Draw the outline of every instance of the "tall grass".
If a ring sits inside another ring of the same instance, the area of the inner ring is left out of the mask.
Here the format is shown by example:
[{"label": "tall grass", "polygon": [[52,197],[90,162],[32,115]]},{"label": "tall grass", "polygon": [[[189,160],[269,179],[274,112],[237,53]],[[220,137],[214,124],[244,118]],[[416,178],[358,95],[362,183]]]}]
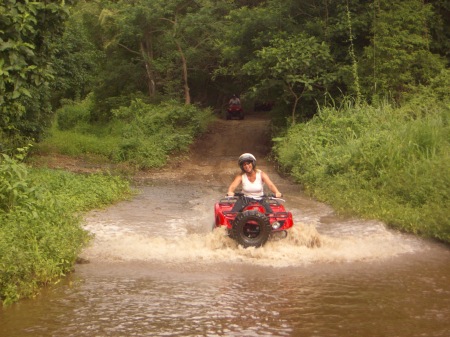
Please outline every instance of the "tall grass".
[{"label": "tall grass", "polygon": [[274,150],[282,166],[294,176],[309,192],[318,198],[333,205],[338,211],[382,220],[394,228],[450,242],[450,219],[448,215],[450,192],[450,172],[449,167],[450,151],[450,106],[427,97],[427,104],[408,104],[396,108],[388,104],[378,107],[345,105],[338,109],[328,107],[322,109],[318,115],[309,122],[292,127],[284,137],[278,138]]},{"label": "tall grass", "polygon": [[107,160],[114,158],[115,154],[119,151],[120,144],[119,146],[120,138],[113,136],[102,136],[100,132],[84,133],[77,130],[61,130],[54,126],[51,130],[51,136],[47,138],[36,146],[37,151],[41,153],[58,153],[70,156],[78,156],[88,154],[94,154]]},{"label": "tall grass", "polygon": [[122,107],[113,111],[113,117],[111,121],[102,125],[88,123],[85,116],[75,123],[69,112],[84,116],[90,112],[80,112],[91,106],[83,102],[75,103],[75,107],[64,107],[57,112],[57,121],[50,132],[50,136],[36,146],[39,152],[56,152],[73,156],[77,156],[85,154],[94,154],[114,162],[126,162],[140,169],[161,167],[166,164],[169,155],[187,149],[197,135],[205,130],[213,115],[209,109],[201,109],[192,105],[188,106],[170,102],[158,105],[147,104],[139,100],[135,100],[129,107]]},{"label": "tall grass", "polygon": [[40,170],[32,170],[7,155],[1,155],[0,160],[0,300],[5,306],[23,298],[30,297],[37,293],[40,287],[57,280],[72,270],[78,254],[89,238],[88,233],[82,229],[80,215],[86,211],[125,198],[130,192],[128,182],[108,175],[91,175],[87,176],[77,175],[62,171]]}]

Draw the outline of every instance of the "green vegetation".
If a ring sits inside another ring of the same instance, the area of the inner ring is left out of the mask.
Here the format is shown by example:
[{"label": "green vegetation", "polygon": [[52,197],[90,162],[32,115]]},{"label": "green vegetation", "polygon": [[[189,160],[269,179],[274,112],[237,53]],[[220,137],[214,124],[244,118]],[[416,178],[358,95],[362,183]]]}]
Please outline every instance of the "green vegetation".
[{"label": "green vegetation", "polygon": [[55,51],[54,41],[62,37],[65,20],[70,16],[66,6],[72,4],[73,0],[63,1],[25,1],[5,0],[0,3],[0,144],[10,148],[19,147],[32,138],[39,139],[52,117],[52,109],[50,103],[51,92],[50,85],[54,78],[54,74],[51,65]]},{"label": "green vegetation", "polygon": [[[0,296],[7,303],[33,294],[37,287],[68,271],[87,236],[79,227],[76,214],[96,205],[97,191],[102,191],[101,202],[113,202],[127,189],[120,180],[107,176],[76,176],[56,171],[37,171],[28,169],[11,158],[18,149],[33,143],[36,152],[57,152],[73,156],[88,155],[141,169],[162,167],[170,155],[185,151],[213,117],[211,111],[221,109],[233,93],[238,94],[248,108],[256,101],[274,103],[273,118],[281,135],[276,140],[274,152],[281,164],[311,193],[342,211],[383,220],[396,228],[450,242],[448,217],[449,169],[449,120],[450,8],[447,0],[380,0],[368,1],[264,0],[134,0],[132,7],[129,0],[75,1],[47,1],[5,0],[0,3],[0,257]],[[356,104],[348,104],[350,96]]]},{"label": "green vegetation", "polygon": [[306,190],[321,200],[329,203],[339,211],[368,218],[379,219],[394,228],[441,240],[450,243],[450,220],[448,213],[450,206],[450,174],[449,170],[450,154],[450,103],[445,104],[434,96],[430,91],[400,107],[384,104],[379,107],[345,104],[339,108],[323,108],[311,121],[291,127],[285,136],[276,139],[275,151],[277,158],[283,167],[295,177],[298,182],[304,185]]},{"label": "green vegetation", "polygon": [[318,86],[325,92],[328,84],[332,82],[331,58],[327,45],[318,43],[317,39],[300,34],[291,37],[287,40],[280,38],[274,38],[269,47],[265,47],[256,53],[257,57],[252,61],[248,62],[243,68],[249,76],[255,76],[257,85],[264,88],[273,86],[277,81],[283,89],[282,97],[293,101],[291,122],[295,125],[295,118],[298,104],[302,97],[317,89]]},{"label": "green vegetation", "polygon": [[5,306],[22,298],[33,296],[44,285],[56,281],[67,273],[71,271],[78,255],[84,245],[89,239],[89,234],[81,228],[81,214],[91,209],[101,207],[126,197],[130,194],[128,182],[116,177],[105,175],[77,175],[62,171],[29,169],[25,165],[4,154],[0,158],[0,300]]},{"label": "green vegetation", "polygon": [[[210,109],[201,109],[193,105],[185,105],[169,102],[157,105],[145,103],[137,98],[129,107],[122,107],[113,111],[113,118],[107,123],[87,123],[84,117],[89,115],[89,104],[83,101],[79,104],[67,105],[57,111],[57,124],[51,131],[51,135],[37,145],[37,150],[43,152],[51,151],[74,156],[85,154],[99,155],[115,163],[126,162],[140,169],[155,168],[165,165],[170,154],[185,151],[189,148],[195,137],[205,130],[208,124],[214,117]],[[69,122],[66,115],[79,116]]]}]

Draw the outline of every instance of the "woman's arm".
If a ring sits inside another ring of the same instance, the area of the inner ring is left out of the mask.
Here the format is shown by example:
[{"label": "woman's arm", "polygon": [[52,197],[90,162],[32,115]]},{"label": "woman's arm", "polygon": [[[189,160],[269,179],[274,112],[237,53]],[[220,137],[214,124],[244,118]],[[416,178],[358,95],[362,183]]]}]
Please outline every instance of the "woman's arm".
[{"label": "woman's arm", "polygon": [[239,185],[242,181],[242,177],[241,174],[238,174],[230,185],[228,189],[227,195],[230,196],[234,196],[234,192],[235,190]]},{"label": "woman's arm", "polygon": [[261,171],[261,176],[263,181],[275,195],[275,197],[279,198],[280,197],[282,196],[281,191],[280,193],[276,186],[265,172]]}]

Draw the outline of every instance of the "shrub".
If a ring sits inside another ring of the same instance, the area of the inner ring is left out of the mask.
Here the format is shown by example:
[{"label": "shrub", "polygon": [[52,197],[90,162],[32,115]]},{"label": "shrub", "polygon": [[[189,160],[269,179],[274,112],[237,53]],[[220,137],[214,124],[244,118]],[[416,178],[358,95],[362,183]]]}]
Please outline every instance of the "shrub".
[{"label": "shrub", "polygon": [[135,164],[140,168],[161,167],[166,163],[168,155],[175,152],[187,150],[189,146],[197,135],[205,130],[213,115],[209,109],[200,109],[192,105],[181,105],[173,102],[157,105],[150,105],[136,99],[129,107],[123,107],[113,112],[115,117],[119,120],[128,122],[124,128],[117,158],[121,161],[128,161]]},{"label": "shrub", "polygon": [[166,164],[167,158],[170,154],[187,150],[197,135],[205,130],[207,125],[213,117],[211,110],[207,109],[201,109],[193,105],[183,105],[172,102],[156,105],[145,103],[141,100],[135,99],[129,107],[122,107],[113,111],[113,120],[104,124],[80,122],[74,125],[66,121],[67,125],[73,125],[70,129],[63,130],[53,127],[49,136],[42,142],[37,145],[37,152],[57,152],[72,156],[78,156],[84,154],[91,154],[100,155],[115,162],[128,162],[139,168],[145,168],[160,167]]},{"label": "shrub", "polygon": [[85,123],[89,121],[90,113],[92,105],[92,99],[90,94],[86,99],[80,102],[66,101],[62,107],[58,109],[56,113],[57,125],[60,130],[66,130],[73,129],[77,124]]},{"label": "shrub", "polygon": [[292,127],[285,137],[278,138],[274,150],[280,162],[308,191],[324,201],[329,202],[341,211],[345,210],[362,216],[384,220],[393,227],[450,242],[450,221],[444,214],[449,207],[450,175],[448,169],[450,143],[449,139],[450,129],[449,125],[450,109],[440,101],[427,97],[427,105],[410,104],[397,108],[387,105],[379,107],[345,105],[342,109],[323,108],[318,115],[309,122]]},{"label": "shrub", "polygon": [[81,228],[81,212],[110,203],[125,197],[129,192],[128,183],[118,178],[104,175],[79,176],[62,171],[36,170],[31,171],[22,164],[3,154],[0,158],[0,301],[7,305],[23,298],[32,296],[43,286],[58,279],[71,271],[78,254],[89,238],[88,233]]}]

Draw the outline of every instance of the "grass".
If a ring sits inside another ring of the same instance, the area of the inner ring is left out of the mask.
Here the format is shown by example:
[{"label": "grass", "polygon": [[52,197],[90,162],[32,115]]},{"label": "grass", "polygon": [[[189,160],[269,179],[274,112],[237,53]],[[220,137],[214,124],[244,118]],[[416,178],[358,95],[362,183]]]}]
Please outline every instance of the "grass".
[{"label": "grass", "polygon": [[450,208],[450,172],[448,165],[450,158],[450,109],[448,105],[429,99],[427,105],[406,105],[396,108],[388,104],[379,107],[346,105],[340,108],[325,108],[309,122],[291,127],[285,136],[277,139],[274,150],[281,165],[301,183],[309,193],[330,204],[340,212],[383,221],[393,228],[450,243],[450,220],[447,213]]},{"label": "grass", "polygon": [[[113,117],[108,123],[87,123],[85,117],[78,122],[63,123],[61,118],[69,111],[76,111],[84,117],[87,113],[78,108],[62,108],[58,113],[55,123],[46,138],[35,147],[39,153],[58,153],[71,156],[92,155],[99,156],[115,163],[126,163],[139,169],[158,168],[165,165],[169,156],[174,153],[186,151],[197,135],[204,131],[213,117],[211,110],[207,109],[201,109],[195,106],[186,106],[171,102],[158,105],[152,105],[136,100],[128,107],[122,107],[113,112]],[[83,107],[88,105],[83,102],[79,104]]]},{"label": "grass", "polygon": [[88,210],[101,207],[130,196],[129,182],[121,178],[103,174],[85,175],[78,175],[62,171],[43,169],[31,169],[14,159],[2,154],[0,161],[0,301],[6,306],[21,299],[34,296],[42,286],[57,281],[71,271],[80,251],[89,240],[89,234],[81,228],[81,215]]},{"label": "grass", "polygon": [[64,131],[60,130],[56,127],[53,127],[51,131],[51,135],[42,142],[37,145],[37,150],[41,153],[58,153],[71,156],[79,156],[85,154],[95,154],[106,159],[114,158],[114,154],[118,152],[120,146],[118,137],[108,135],[104,136],[95,134],[83,133],[73,130]]}]

